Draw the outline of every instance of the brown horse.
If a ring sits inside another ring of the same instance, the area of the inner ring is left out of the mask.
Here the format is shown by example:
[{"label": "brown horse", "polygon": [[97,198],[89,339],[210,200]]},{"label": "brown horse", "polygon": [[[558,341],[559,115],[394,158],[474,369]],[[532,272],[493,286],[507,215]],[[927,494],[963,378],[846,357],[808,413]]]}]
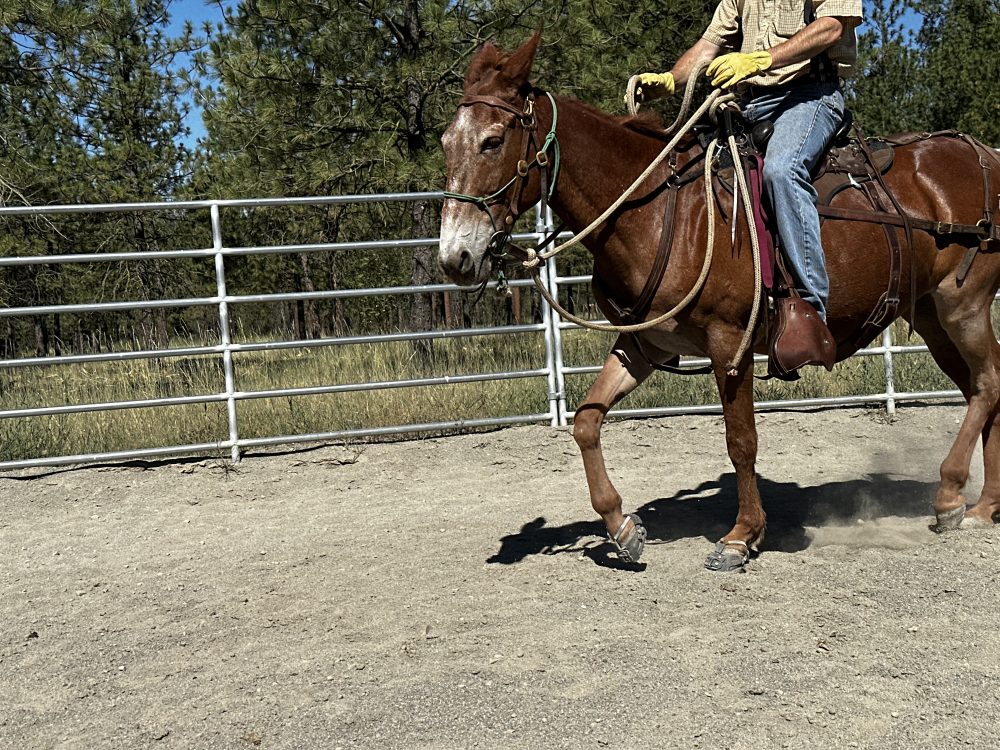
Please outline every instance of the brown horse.
[{"label": "brown horse", "polygon": [[[550,206],[572,231],[579,232],[611,205],[664,147],[664,133],[644,118],[616,118],[571,98],[551,97],[533,87],[528,79],[539,41],[539,34],[508,55],[488,43],[477,52],[466,74],[463,101],[442,140],[447,159],[447,190],[464,198],[444,200],[439,263],[452,280],[466,285],[486,281],[513,220],[551,189]],[[923,338],[936,362],[963,392],[969,406],[955,442],[941,466],[939,488],[933,505],[940,529],[991,523],[1000,510],[1000,349],[991,325],[990,308],[1000,280],[997,228],[988,226],[984,236],[948,233],[947,223],[982,224],[984,191],[988,208],[998,200],[989,185],[1000,186],[1000,167],[965,139],[922,138],[895,150],[895,164],[885,179],[907,215],[924,219],[902,249],[899,310]],[[637,516],[623,514],[622,501],[605,468],[599,436],[606,413],[661,364],[678,354],[707,356],[711,360],[724,414],[728,452],[736,473],[739,501],[737,521],[708,558],[711,569],[739,569],[766,530],[755,468],[757,437],[754,415],[752,351],[747,351],[734,369],[728,366],[749,324],[756,289],[745,221],[734,244],[722,217],[708,217],[703,177],[677,191],[670,262],[644,317],[649,320],[672,308],[695,284],[705,256],[709,220],[717,222],[712,263],[702,291],[675,318],[641,334],[620,336],[574,418],[574,437],[581,451],[592,504],[625,559],[637,559],[646,534]],[[638,298],[652,272],[670,191],[664,188],[701,151],[692,137],[625,204],[583,241],[594,257],[595,297],[609,321],[622,322],[618,311]],[[887,229],[876,222],[825,220],[822,231],[830,281],[829,328],[838,341],[838,360],[867,343],[856,337],[886,291],[890,270],[888,233],[904,236],[902,228]],[[982,435],[986,479],[979,502],[967,510],[961,491],[966,483],[976,439]],[[842,209],[873,210],[860,190],[844,190],[832,204]],[[958,271],[970,245],[982,245],[964,279]],[[552,168],[556,149],[542,139],[551,130],[562,156],[557,175]]]}]

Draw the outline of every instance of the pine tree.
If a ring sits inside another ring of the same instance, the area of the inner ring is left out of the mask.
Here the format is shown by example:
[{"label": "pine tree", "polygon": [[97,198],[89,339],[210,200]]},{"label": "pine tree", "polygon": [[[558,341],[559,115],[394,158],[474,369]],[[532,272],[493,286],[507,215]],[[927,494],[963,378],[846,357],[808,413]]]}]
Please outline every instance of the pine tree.
[{"label": "pine tree", "polygon": [[[33,204],[115,202],[169,199],[186,181],[188,154],[179,142],[185,113],[174,68],[176,56],[191,46],[190,33],[176,39],[166,38],[167,4],[162,0],[17,0],[13,6],[5,5],[0,19],[5,31],[0,42],[0,75],[3,79],[0,115],[5,142],[0,161],[17,190],[17,199]],[[161,297],[190,284],[191,273],[175,263],[173,273],[155,263],[119,264],[105,267],[81,266],[68,273],[65,267],[36,266],[9,273],[0,288],[21,304],[92,300],[95,287],[111,288],[121,298]],[[101,217],[67,217],[48,220],[9,220],[4,238],[8,252],[46,254],[76,250],[119,249],[156,249],[179,228],[175,217],[151,219],[137,215],[105,215]],[[52,318],[53,335],[44,316],[34,317],[38,353],[62,338],[60,328],[84,324],[73,316]],[[146,314],[147,329],[154,344],[165,344],[169,329],[165,313]],[[130,328],[125,314],[102,317],[97,325]],[[89,315],[87,326],[97,319]]]},{"label": "pine tree", "polygon": [[1000,4],[995,0],[916,0],[915,7],[924,17],[916,40],[923,55],[921,76],[927,88],[926,105],[926,130],[955,128],[974,135],[993,145],[1000,145],[1000,104],[995,91],[1000,77]]},{"label": "pine tree", "polygon": [[924,104],[927,87],[921,71],[922,53],[916,46],[908,0],[872,0],[866,4],[866,26],[859,37],[859,57],[856,77],[848,83],[848,105],[854,113],[856,122],[869,134],[883,134],[926,129],[926,112]]},{"label": "pine tree", "polygon": [[[704,29],[714,4],[701,2],[674,3],[669,14],[662,3],[646,0],[619,3],[567,0],[434,3],[423,0],[366,0],[351,4],[289,0],[243,0],[201,60],[202,76],[213,81],[199,92],[206,101],[212,181],[218,188],[242,195],[298,195],[426,191],[440,188],[444,172],[439,140],[460,96],[462,75],[470,55],[487,38],[513,49],[540,25],[547,25],[545,47],[539,59],[538,80],[556,90],[621,110],[621,93],[631,71],[663,68]],[[419,203],[330,213],[320,221],[302,225],[314,241],[335,241],[332,230],[369,228],[382,237],[391,226],[403,237],[431,237],[437,233],[437,205]],[[331,255],[319,259],[333,279],[353,278],[356,286],[401,283],[424,284],[438,279],[432,247],[413,250],[408,271],[392,261],[359,267],[354,259]],[[431,296],[418,294],[407,316],[410,327],[426,330],[439,318]],[[301,262],[296,284],[309,279]]]}]

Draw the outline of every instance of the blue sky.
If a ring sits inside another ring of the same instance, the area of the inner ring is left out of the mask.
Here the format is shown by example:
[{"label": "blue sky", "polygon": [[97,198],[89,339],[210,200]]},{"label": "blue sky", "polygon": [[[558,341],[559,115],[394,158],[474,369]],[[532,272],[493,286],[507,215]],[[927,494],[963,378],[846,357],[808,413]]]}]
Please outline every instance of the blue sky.
[{"label": "blue sky", "polygon": [[[201,34],[205,22],[216,23],[221,22],[222,16],[217,3],[206,0],[174,0],[169,4],[168,11],[170,16],[169,33],[178,35],[182,32],[185,22],[190,21],[193,25],[196,33]],[[195,106],[193,101],[189,97],[188,102],[192,107],[186,123],[192,133],[185,141],[189,146],[193,146],[199,139],[205,135],[205,129],[202,121],[201,110]]]},{"label": "blue sky", "polygon": [[172,32],[178,32],[182,29],[184,22],[190,21],[194,24],[196,31],[200,31],[202,24],[207,21],[213,23],[221,21],[221,14],[216,3],[205,0],[174,0],[170,4],[168,10],[171,18],[170,28]]}]

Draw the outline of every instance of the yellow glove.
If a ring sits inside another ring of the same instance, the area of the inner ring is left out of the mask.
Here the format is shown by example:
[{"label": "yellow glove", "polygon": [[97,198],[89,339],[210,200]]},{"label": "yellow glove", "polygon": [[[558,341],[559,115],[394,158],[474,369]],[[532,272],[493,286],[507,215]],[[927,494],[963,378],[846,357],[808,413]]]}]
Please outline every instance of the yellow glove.
[{"label": "yellow glove", "polygon": [[711,82],[713,86],[720,86],[724,89],[730,88],[746,78],[767,70],[771,67],[773,62],[771,54],[765,51],[750,53],[731,53],[723,55],[714,59],[707,68],[706,75],[713,78]]},{"label": "yellow glove", "polygon": [[640,102],[647,102],[671,96],[675,90],[675,83],[673,75],[668,72],[663,74],[651,73],[643,73],[638,76],[638,84],[636,88],[636,99]]}]

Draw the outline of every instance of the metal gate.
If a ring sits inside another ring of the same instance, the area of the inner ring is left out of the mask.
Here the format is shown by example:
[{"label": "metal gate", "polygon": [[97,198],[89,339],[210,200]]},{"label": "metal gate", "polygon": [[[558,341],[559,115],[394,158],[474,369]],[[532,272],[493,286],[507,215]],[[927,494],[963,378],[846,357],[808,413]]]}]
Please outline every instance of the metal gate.
[{"label": "metal gate", "polygon": [[[0,307],[0,317],[206,306],[217,310],[219,337],[215,345],[5,359],[0,361],[0,369],[211,355],[219,358],[221,374],[218,390],[210,394],[20,408],[0,402],[0,420],[13,420],[41,416],[214,403],[225,404],[229,434],[224,440],[116,451],[7,460],[0,449],[0,470],[79,463],[226,451],[235,462],[247,448],[317,441],[350,441],[380,436],[446,431],[540,422],[563,427],[574,417],[566,396],[566,376],[599,372],[600,365],[564,366],[563,332],[575,326],[558,318],[544,301],[538,300],[541,322],[501,326],[389,333],[374,335],[247,343],[233,342],[230,329],[230,305],[251,302],[263,303],[457,291],[461,288],[448,284],[349,289],[309,292],[230,295],[226,285],[226,260],[235,256],[302,253],[330,250],[372,252],[387,248],[411,248],[438,244],[437,237],[299,245],[227,246],[222,228],[221,211],[267,207],[440,200],[440,192],[283,199],[266,199],[0,208],[0,216],[182,211],[207,211],[212,240],[211,248],[159,251],[90,253],[0,258],[0,270],[14,266],[95,263],[178,258],[214,258],[216,293],[211,297]],[[334,383],[311,387],[280,387],[247,391],[236,389],[237,354],[249,352],[512,334],[541,332],[544,342],[544,364],[541,368],[374,382]],[[240,437],[240,404],[253,399],[306,396],[516,379],[537,381],[546,394],[547,411],[488,418],[474,418],[300,434]],[[959,398],[959,391],[896,392],[893,375],[894,357],[928,351],[924,346],[894,344],[890,328],[882,336],[881,345],[863,350],[854,356],[882,358],[885,387],[879,394],[759,402],[758,410],[879,403],[892,413],[900,401]],[[656,408],[614,410],[613,415],[630,417],[719,412],[718,405],[693,405]],[[553,296],[569,286],[589,283],[590,276],[559,276],[555,263],[542,271],[542,278]],[[521,243],[539,242],[554,228],[552,216],[536,212],[535,232],[514,236]],[[530,280],[514,280],[510,286],[531,287]],[[697,367],[707,360],[690,359],[683,364]]]}]

